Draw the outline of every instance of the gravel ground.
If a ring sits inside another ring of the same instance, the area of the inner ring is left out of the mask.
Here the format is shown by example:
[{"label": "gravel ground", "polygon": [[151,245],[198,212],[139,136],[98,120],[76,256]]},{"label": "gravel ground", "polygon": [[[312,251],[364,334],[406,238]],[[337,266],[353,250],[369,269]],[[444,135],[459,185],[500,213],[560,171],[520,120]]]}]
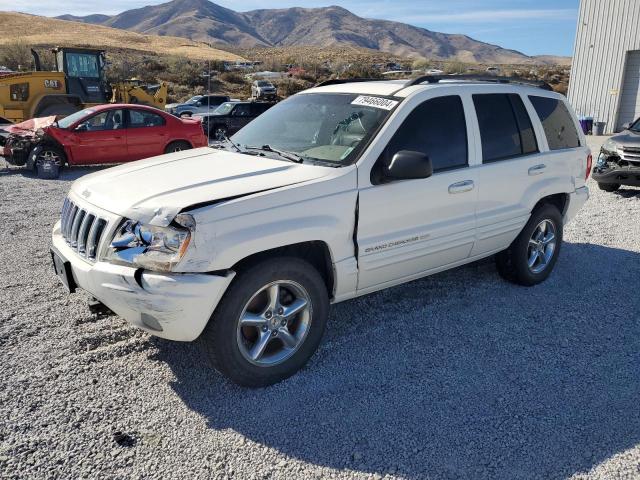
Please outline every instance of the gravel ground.
[{"label": "gravel ground", "polygon": [[346,478],[475,479],[576,478],[587,479],[640,478],[640,189],[626,189],[617,194],[601,193],[591,181],[592,198],[565,232],[565,243],[554,274],[542,285],[528,289],[501,281],[489,260],[334,306],[323,345],[305,370],[289,380],[268,389],[247,390],[236,387],[208,369],[196,346],[155,339],[130,327],[119,317],[93,318],[87,310],[84,293],[66,296],[49,266],[49,235],[71,181],[89,170],[68,170],[60,181],[40,181],[12,168],[0,173],[0,366],[0,478]]}]

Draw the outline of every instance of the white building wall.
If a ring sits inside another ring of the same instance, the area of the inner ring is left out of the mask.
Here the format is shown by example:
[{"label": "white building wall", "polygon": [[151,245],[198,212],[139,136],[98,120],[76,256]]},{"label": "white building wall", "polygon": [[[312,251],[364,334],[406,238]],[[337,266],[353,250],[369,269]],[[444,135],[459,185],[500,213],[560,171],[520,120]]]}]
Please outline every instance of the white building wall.
[{"label": "white building wall", "polygon": [[618,122],[619,105],[625,76],[625,67],[630,51],[640,50],[640,0],[581,0],[568,95],[569,100],[578,115],[594,116],[595,121],[606,121],[606,133],[611,133],[620,126]]}]

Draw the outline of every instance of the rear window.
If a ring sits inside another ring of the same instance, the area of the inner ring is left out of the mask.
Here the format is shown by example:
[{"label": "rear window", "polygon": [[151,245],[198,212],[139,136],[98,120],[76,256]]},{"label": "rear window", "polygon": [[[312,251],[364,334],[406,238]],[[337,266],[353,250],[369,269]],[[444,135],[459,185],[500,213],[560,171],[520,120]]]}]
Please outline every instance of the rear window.
[{"label": "rear window", "polygon": [[579,147],[580,143],[578,133],[571,115],[563,101],[553,98],[534,96],[528,96],[533,105],[538,115],[543,126],[550,150],[558,150]]},{"label": "rear window", "polygon": [[519,95],[513,94],[478,94],[472,96],[480,128],[483,157],[483,163],[489,163],[538,152],[537,143],[530,119]]}]

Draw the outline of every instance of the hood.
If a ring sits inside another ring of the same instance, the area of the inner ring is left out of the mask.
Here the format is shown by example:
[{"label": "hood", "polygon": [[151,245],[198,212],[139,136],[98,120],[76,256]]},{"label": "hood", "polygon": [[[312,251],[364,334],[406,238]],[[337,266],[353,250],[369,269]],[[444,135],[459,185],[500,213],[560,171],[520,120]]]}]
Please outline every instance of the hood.
[{"label": "hood", "polygon": [[51,116],[49,117],[35,118],[16,124],[4,127],[4,131],[10,134],[22,137],[35,137],[37,131],[53,125],[56,120],[57,116]]},{"label": "hood", "polygon": [[640,133],[636,133],[629,130],[625,130],[624,132],[618,134],[611,137],[610,140],[622,146],[629,146],[640,147]]},{"label": "hood", "polygon": [[130,163],[90,174],[74,182],[72,189],[73,194],[98,207],[124,217],[155,225],[168,225],[179,212],[185,208],[225,199],[233,198],[321,178],[335,172],[334,168],[292,163],[258,156],[247,155],[204,147],[197,149],[179,152]]},{"label": "hood", "polygon": [[181,104],[177,103],[170,103],[165,105],[165,110],[172,109]]}]

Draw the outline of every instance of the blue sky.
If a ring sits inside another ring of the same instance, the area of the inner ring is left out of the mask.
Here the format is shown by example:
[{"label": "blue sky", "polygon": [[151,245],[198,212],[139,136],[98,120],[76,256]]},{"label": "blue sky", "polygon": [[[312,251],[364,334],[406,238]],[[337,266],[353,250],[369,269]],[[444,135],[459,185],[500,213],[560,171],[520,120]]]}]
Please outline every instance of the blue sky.
[{"label": "blue sky", "polygon": [[[268,2],[261,0],[220,0],[214,2],[237,11],[244,11],[259,8],[279,8],[295,6],[316,7],[337,4],[363,17],[395,20],[442,32],[466,34],[476,39],[521,51],[530,55],[544,54],[571,55],[573,46],[579,0],[360,0],[335,1],[305,0],[275,0]],[[163,3],[168,0],[55,0],[0,0],[0,10],[17,10],[29,13],[52,16],[68,13],[82,15],[93,13],[111,14],[146,5]]]}]

